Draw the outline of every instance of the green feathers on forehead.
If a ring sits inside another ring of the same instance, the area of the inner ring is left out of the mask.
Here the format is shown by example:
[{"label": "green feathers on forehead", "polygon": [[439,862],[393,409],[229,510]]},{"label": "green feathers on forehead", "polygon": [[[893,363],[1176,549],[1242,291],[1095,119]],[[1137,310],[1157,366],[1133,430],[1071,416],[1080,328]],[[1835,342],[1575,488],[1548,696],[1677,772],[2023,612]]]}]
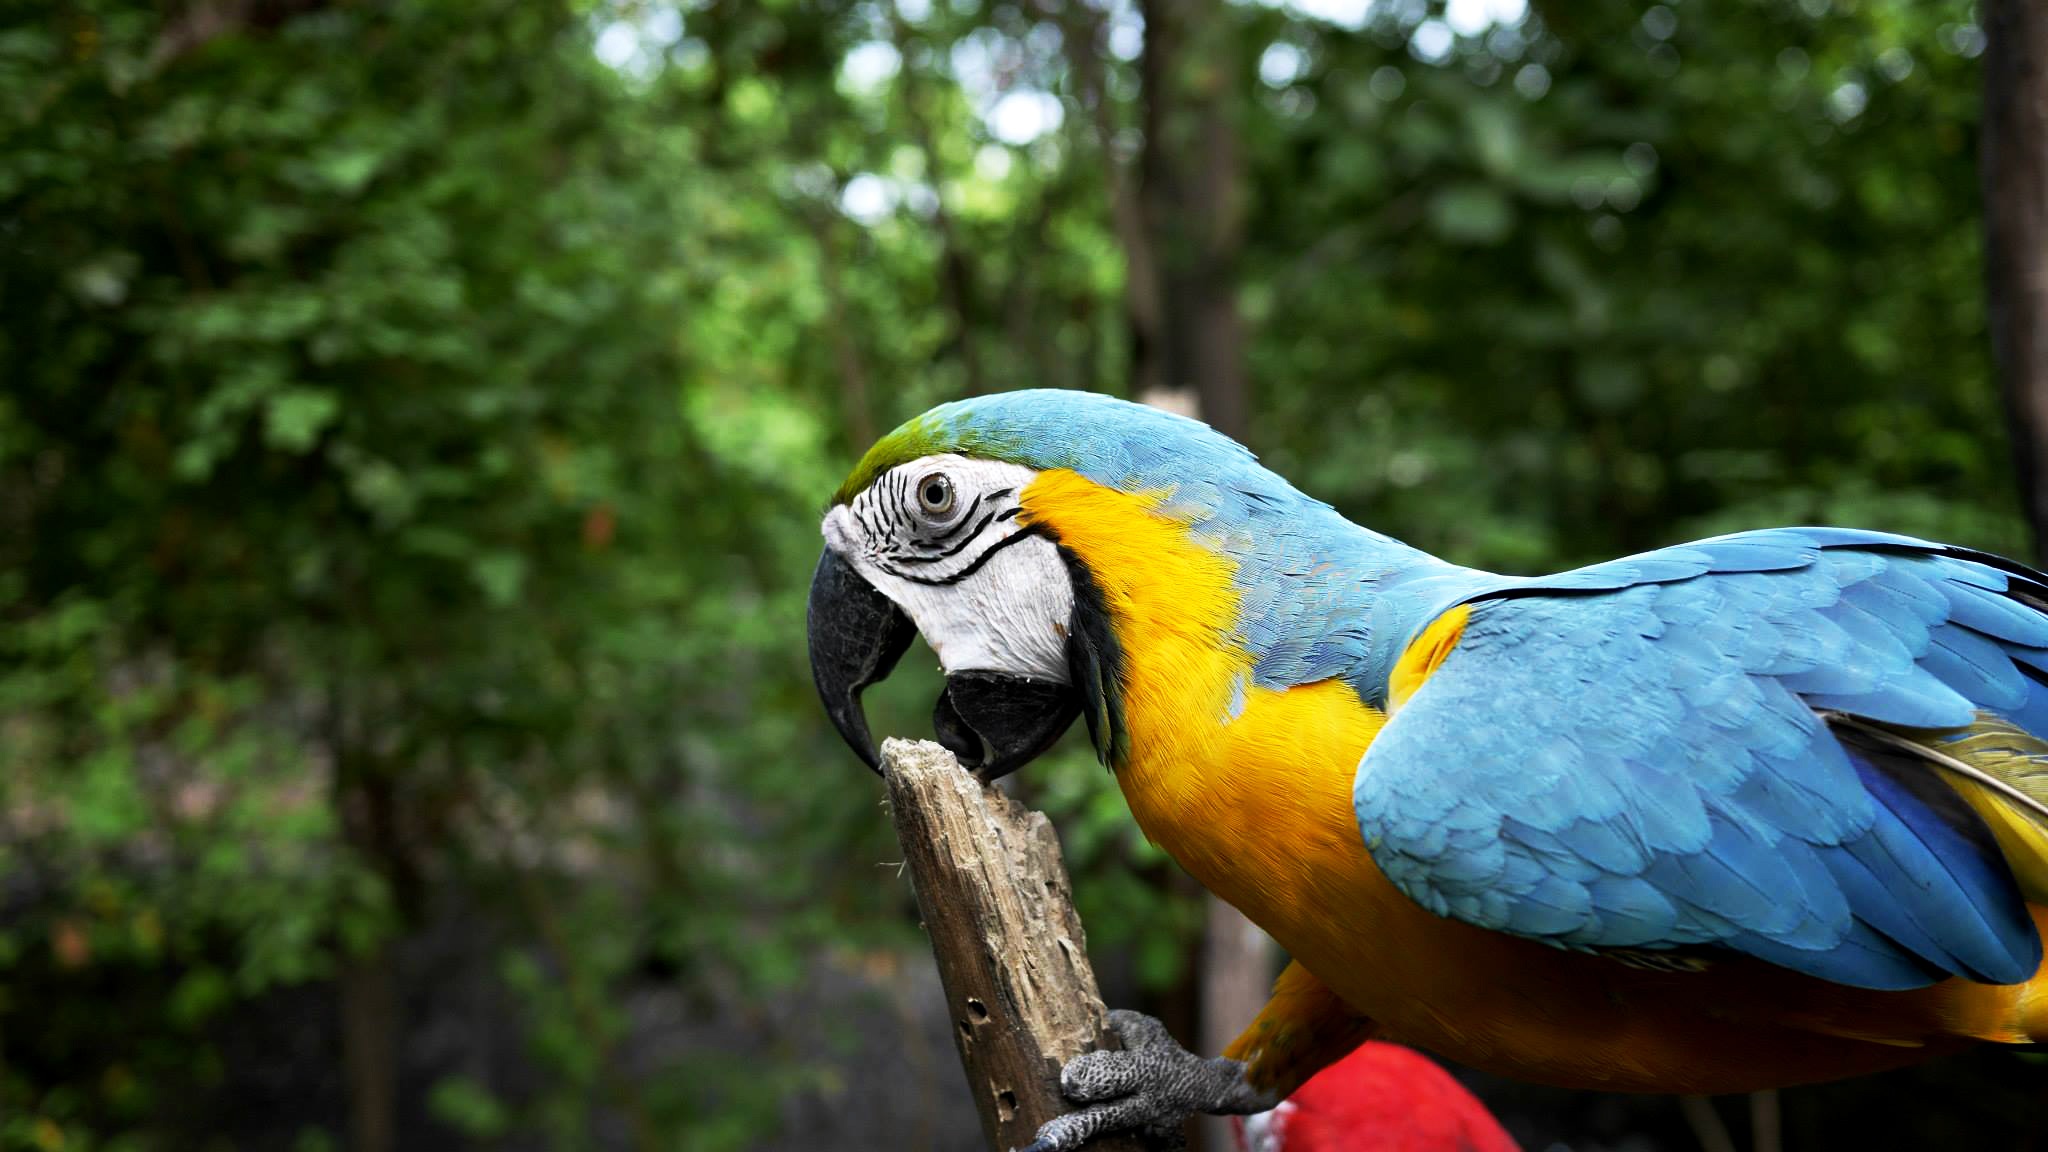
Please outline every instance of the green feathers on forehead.
[{"label": "green feathers on forehead", "polygon": [[882,437],[866,452],[834,496],[834,505],[848,503],[881,475],[906,462],[927,456],[947,453],[1022,462],[1027,453],[1019,433],[973,426],[962,401],[933,409],[909,421]]}]

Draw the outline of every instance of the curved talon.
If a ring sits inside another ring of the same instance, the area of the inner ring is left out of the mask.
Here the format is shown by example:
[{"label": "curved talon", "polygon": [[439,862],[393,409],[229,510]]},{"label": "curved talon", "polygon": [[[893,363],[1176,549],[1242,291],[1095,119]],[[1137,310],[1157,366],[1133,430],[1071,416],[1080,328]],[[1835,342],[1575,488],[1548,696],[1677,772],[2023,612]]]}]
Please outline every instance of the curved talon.
[{"label": "curved talon", "polygon": [[1183,1120],[1196,1113],[1245,1114],[1271,1109],[1279,1101],[1247,1085],[1243,1063],[1225,1058],[1203,1058],[1183,1050],[1158,1020],[1135,1011],[1111,1011],[1108,1022],[1125,1045],[1122,1050],[1085,1053],[1068,1062],[1061,1072],[1061,1091],[1072,1101],[1090,1106],[1045,1123],[1023,1152],[1072,1152],[1091,1140],[1112,1133],[1143,1131],[1166,1147],[1180,1147]]}]

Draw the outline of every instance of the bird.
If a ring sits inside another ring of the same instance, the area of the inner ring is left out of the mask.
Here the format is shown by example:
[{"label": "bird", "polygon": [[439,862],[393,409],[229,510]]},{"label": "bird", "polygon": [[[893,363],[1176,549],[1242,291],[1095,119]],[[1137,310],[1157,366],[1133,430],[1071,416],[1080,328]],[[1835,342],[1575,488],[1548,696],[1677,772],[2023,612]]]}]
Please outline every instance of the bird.
[{"label": "bird", "polygon": [[1450,1074],[1413,1049],[1381,1041],[1368,1041],[1316,1074],[1273,1110],[1232,1120],[1241,1152],[1517,1152],[1518,1146],[1482,1103]]},{"label": "bird", "polygon": [[2048,574],[1980,551],[1876,531],[1803,526],[1738,532],[1548,575],[1502,575],[1455,564],[1350,521],[1199,421],[1105,395],[1039,388],[954,400],[913,418],[871,446],[830,501],[805,617],[810,663],[823,711],[857,756],[880,769],[860,699],[922,634],[945,673],[932,728],[968,771],[990,781],[1037,759],[1079,716],[1141,831],[1202,885],[1272,935],[1291,957],[1263,1010],[1221,1056],[1190,1054],[1142,1013],[1110,1013],[1124,1050],[1078,1055],[1059,1076],[1074,1110],[1041,1126],[1028,1152],[1068,1152],[1102,1133],[1163,1128],[1188,1115],[1262,1112],[1370,1038],[1404,1043],[1486,1072],[1570,1089],[1697,1094],[1746,1092],[1889,1070],[1977,1044],[2048,1041],[2048,982],[2041,970],[2048,873]]}]

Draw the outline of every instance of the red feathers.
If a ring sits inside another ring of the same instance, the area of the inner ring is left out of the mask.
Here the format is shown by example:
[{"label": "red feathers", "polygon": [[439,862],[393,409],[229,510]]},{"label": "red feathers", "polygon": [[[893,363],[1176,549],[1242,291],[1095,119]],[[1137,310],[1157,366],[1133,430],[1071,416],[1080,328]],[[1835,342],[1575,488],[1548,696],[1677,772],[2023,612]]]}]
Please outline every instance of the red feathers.
[{"label": "red feathers", "polygon": [[1276,1110],[1245,1119],[1237,1125],[1240,1144],[1248,1152],[1517,1152],[1517,1146],[1481,1103],[1447,1073],[1419,1053],[1396,1045],[1371,1041],[1313,1077]]}]

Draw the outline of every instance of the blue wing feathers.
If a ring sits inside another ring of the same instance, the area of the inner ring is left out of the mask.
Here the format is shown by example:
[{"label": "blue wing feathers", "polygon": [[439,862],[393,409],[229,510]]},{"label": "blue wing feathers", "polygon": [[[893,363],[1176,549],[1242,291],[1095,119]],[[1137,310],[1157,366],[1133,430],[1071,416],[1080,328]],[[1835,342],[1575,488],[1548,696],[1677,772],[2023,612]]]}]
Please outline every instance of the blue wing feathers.
[{"label": "blue wing feathers", "polygon": [[2037,646],[2048,642],[2048,636],[2042,635],[2038,613],[1996,592],[1953,578],[1942,586],[1947,595],[1950,621],[1995,639],[2024,645]]},{"label": "blue wing feathers", "polygon": [[1684,894],[1685,902],[1717,915],[1734,925],[1753,925],[1755,930],[1767,933],[1782,929],[1795,914],[1781,887],[1768,883],[1785,871],[1760,839],[1730,820],[1715,820],[1713,834],[1704,852],[1659,856],[1644,873],[1665,890]]},{"label": "blue wing feathers", "polygon": [[1886,611],[1884,607],[1870,604],[1876,597],[1870,590],[1877,581],[1865,581],[1847,587],[1829,617],[1846,632],[1860,662],[1870,666],[1880,681],[1891,681],[1908,674],[1927,641],[1928,629],[1912,615]]},{"label": "blue wing feathers", "polygon": [[2018,666],[2025,685],[2021,702],[2015,706],[1997,709],[2003,717],[2030,733],[2040,734],[2048,731],[2048,674],[2037,667],[2022,654]]},{"label": "blue wing feathers", "polygon": [[[1874,948],[1892,953],[1897,960],[1911,962],[1902,970],[1929,974],[1927,978],[1897,987],[1910,987],[1946,975],[1960,967],[1936,935],[1914,918],[1908,905],[1892,896],[1880,874],[1865,862],[1865,857],[1883,853],[1882,844],[1860,844],[1831,861],[1831,872],[1850,907],[1857,911],[1844,938],[1862,941],[1862,947],[1852,959],[1858,963],[1868,963],[1867,953]],[[1888,873],[1893,869],[1887,864],[1882,871]],[[1856,980],[1842,980],[1846,983],[1864,983]]]},{"label": "blue wing feathers", "polygon": [[[1900,949],[1895,942],[1859,924],[1827,951],[1827,978],[1838,983],[1878,989],[1906,989],[1926,986],[1949,975],[1948,971]],[[1812,971],[1814,953],[1765,936],[1751,933],[1736,933],[1725,942],[1731,948],[1790,969]]]},{"label": "blue wing feathers", "polygon": [[1586,884],[1593,913],[1588,922],[1609,947],[1635,947],[1672,939],[1678,923],[1678,910],[1671,899],[1648,881],[1638,877],[1599,876]]},{"label": "blue wing feathers", "polygon": [[1828,693],[1807,694],[1806,698],[1814,707],[1858,715],[1896,726],[1916,728],[1944,728],[1965,726],[1972,720],[1975,710],[1967,699],[1924,672],[1883,681],[1870,691],[1844,694]]},{"label": "blue wing feathers", "polygon": [[[1885,749],[1856,747],[1852,739],[1849,755],[1866,787],[1877,797],[1887,822],[1879,827],[1881,844],[1910,836],[1940,864],[1940,871],[1918,876],[1923,888],[1933,890],[1949,883],[1948,897],[1933,905],[1949,919],[1941,933],[1944,939],[1976,941],[1971,953],[1997,958],[2008,942],[2030,938],[2032,923],[2011,873],[2003,864],[1993,837],[1957,794],[1918,764],[1897,764]],[[1986,969],[1976,975],[2002,984],[2030,976],[2041,959],[2038,941],[2004,957],[2009,962],[1993,966],[2005,979]]]},{"label": "blue wing feathers", "polygon": [[2029,680],[2002,648],[1981,634],[1963,627],[1949,627],[1932,634],[1928,648],[1919,659],[1927,672],[1968,699],[1984,707],[2002,711],[2020,708],[2027,702]]},{"label": "blue wing feathers", "polygon": [[1581,948],[1723,946],[1840,983],[1883,988],[1915,987],[1950,974],[1997,983],[2024,980],[2040,965],[2041,942],[2013,879],[1982,823],[1922,766],[1894,767],[1872,749],[1844,747],[1819,713],[1834,711],[1901,728],[1958,728],[1986,710],[2048,736],[2048,578],[2012,563],[1903,537],[1835,529],[1788,529],[1724,537],[1542,579],[1499,578],[1478,588],[1436,576],[1447,597],[1410,634],[1454,602],[1472,608],[1458,645],[1389,723],[1361,762],[1355,794],[1360,824],[1383,872],[1424,905],[1496,929]]}]

